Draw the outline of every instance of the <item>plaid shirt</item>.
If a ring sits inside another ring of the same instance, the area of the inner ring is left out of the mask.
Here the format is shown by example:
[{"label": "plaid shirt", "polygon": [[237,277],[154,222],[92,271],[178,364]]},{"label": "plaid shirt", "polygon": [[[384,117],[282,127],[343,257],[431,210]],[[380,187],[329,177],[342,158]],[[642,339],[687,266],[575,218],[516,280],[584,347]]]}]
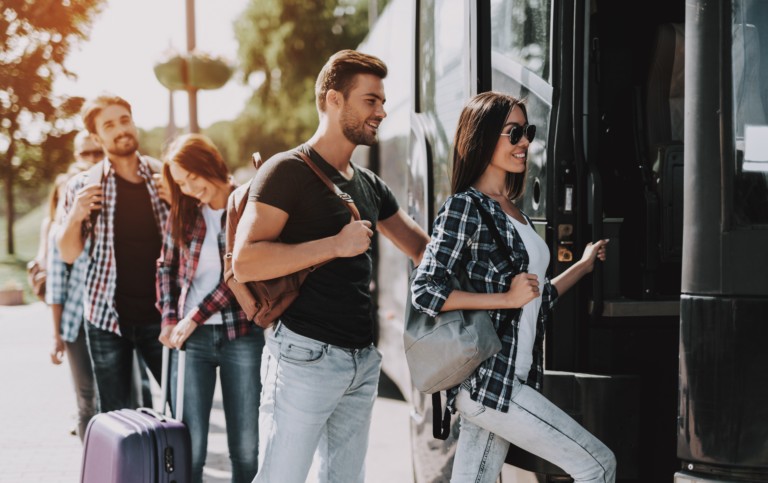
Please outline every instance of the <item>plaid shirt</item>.
[{"label": "plaid shirt", "polygon": [[[179,248],[172,237],[170,228],[171,218],[167,220],[165,241],[158,264],[157,281],[157,306],[162,314],[162,326],[177,324],[180,318],[189,317],[199,325],[203,324],[214,314],[220,311],[225,324],[227,336],[229,340],[245,335],[250,328],[256,326],[247,317],[223,278],[223,272],[219,285],[196,307],[191,310],[188,314],[184,314],[186,299],[193,281],[206,233],[206,224],[202,212],[199,208],[194,222],[185,229],[185,247]],[[226,212],[221,219],[222,229],[218,236],[219,257],[222,261],[226,252],[226,232],[225,228]],[[231,180],[232,190],[237,186]]]},{"label": "plaid shirt", "polygon": [[[117,189],[114,169],[107,158],[104,162],[106,172],[102,180],[103,199],[101,211],[94,230],[95,247],[89,260],[85,283],[84,316],[94,326],[120,335],[118,316],[114,303],[114,298],[117,278],[114,245],[114,224],[115,204],[117,197]],[[148,190],[158,231],[162,237],[168,211],[167,204],[160,199],[150,169],[141,156],[138,173],[142,177]],[[85,185],[88,175],[88,170],[71,178],[67,184],[64,206],[64,216],[62,224],[73,205],[76,193]],[[90,219],[86,219],[81,226],[83,239],[89,238]]]},{"label": "plaid shirt", "polygon": [[57,304],[63,305],[63,309],[60,327],[60,335],[63,340],[69,342],[75,342],[83,320],[84,308],[83,300],[85,288],[85,279],[88,266],[88,253],[90,245],[90,240],[86,241],[84,251],[76,260],[69,271],[67,265],[60,257],[59,250],[55,242],[55,236],[60,226],[53,223],[49,231],[47,253],[46,303],[50,305]]},{"label": "plaid shirt", "polygon": [[[434,317],[438,314],[452,290],[447,286],[449,275],[454,274],[457,266],[465,267],[474,288],[480,293],[504,293],[508,291],[513,277],[528,270],[529,258],[521,237],[497,202],[471,187],[465,192],[449,197],[438,214],[434,223],[432,238],[412,285],[412,302],[415,308]],[[520,315],[502,339],[502,350],[481,364],[468,380],[471,398],[485,406],[506,413],[508,409],[514,378]],[[540,391],[543,375],[543,344],[546,321],[558,295],[555,287],[545,278],[541,291],[542,303],[537,322],[533,354],[533,362],[526,384]],[[479,213],[470,196],[478,200],[494,219],[498,229],[506,241],[513,258],[511,262],[495,244],[491,233],[483,223]],[[508,308],[489,311],[496,329],[507,314]],[[448,406],[454,412],[453,403],[459,390],[458,386],[448,391]],[[523,214],[529,225],[531,220]]]}]

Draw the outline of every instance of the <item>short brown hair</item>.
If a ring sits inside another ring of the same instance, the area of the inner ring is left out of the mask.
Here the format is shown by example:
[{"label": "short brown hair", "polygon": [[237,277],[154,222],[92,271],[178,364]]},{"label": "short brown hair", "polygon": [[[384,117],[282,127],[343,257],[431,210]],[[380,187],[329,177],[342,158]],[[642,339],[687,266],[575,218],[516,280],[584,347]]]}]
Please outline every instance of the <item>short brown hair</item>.
[{"label": "short brown hair", "polygon": [[119,105],[125,107],[132,116],[130,104],[125,100],[113,94],[107,93],[103,93],[97,97],[86,102],[82,108],[81,113],[85,126],[89,133],[93,134],[97,134],[96,130],[95,119],[102,110],[112,105]]},{"label": "short brown hair", "polygon": [[333,55],[324,66],[317,79],[315,88],[316,102],[319,111],[325,112],[325,101],[327,94],[330,90],[341,92],[346,100],[354,86],[356,74],[372,74],[382,79],[386,78],[388,72],[385,63],[375,56],[365,54],[352,50],[342,50]]},{"label": "short brown hair", "polygon": [[[517,106],[521,109],[527,123],[528,117],[525,101],[506,95],[494,92],[486,92],[477,95],[470,100],[461,112],[454,141],[453,162],[453,172],[451,180],[451,194],[457,194],[465,191],[476,182],[490,164],[498,141],[509,113]],[[514,202],[524,194],[528,170],[527,159],[524,173],[506,173],[506,181],[507,197]]]},{"label": "short brown hair", "polygon": [[165,184],[169,187],[171,194],[171,205],[169,217],[171,221],[171,235],[177,247],[186,247],[185,231],[194,221],[198,211],[198,200],[181,192],[179,185],[173,178],[170,169],[170,164],[174,163],[189,172],[211,181],[228,182],[229,170],[216,146],[208,137],[200,134],[186,134],[175,139],[167,149],[163,157],[165,162],[164,171]]}]

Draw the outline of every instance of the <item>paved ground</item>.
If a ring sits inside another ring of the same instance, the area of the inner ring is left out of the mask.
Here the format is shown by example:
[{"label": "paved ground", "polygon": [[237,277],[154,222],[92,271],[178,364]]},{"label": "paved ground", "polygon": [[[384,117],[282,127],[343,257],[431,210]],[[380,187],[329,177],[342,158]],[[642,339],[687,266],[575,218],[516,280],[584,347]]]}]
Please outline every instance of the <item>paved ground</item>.
[{"label": "paved ground", "polygon": [[[82,450],[79,439],[69,433],[75,425],[76,404],[69,369],[65,363],[59,366],[52,365],[48,356],[52,343],[52,325],[48,308],[42,302],[22,307],[0,307],[0,421],[0,483],[44,482],[49,483],[78,483]],[[367,483],[401,482],[408,483],[413,482],[410,450],[408,405],[401,401],[380,397],[374,407],[372,432],[367,461]],[[212,413],[208,455],[204,481],[212,483],[229,482],[230,476],[225,423],[220,394],[218,389]],[[315,481],[312,471],[307,483]]]}]

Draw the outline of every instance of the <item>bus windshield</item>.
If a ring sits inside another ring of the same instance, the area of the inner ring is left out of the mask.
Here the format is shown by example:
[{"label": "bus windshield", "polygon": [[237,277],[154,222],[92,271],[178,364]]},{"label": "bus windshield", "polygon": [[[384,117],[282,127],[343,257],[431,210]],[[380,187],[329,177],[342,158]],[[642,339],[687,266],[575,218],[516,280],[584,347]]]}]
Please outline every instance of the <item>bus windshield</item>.
[{"label": "bus windshield", "polygon": [[734,220],[738,225],[768,224],[768,20],[768,0],[733,0],[732,48],[733,94],[735,150]]}]

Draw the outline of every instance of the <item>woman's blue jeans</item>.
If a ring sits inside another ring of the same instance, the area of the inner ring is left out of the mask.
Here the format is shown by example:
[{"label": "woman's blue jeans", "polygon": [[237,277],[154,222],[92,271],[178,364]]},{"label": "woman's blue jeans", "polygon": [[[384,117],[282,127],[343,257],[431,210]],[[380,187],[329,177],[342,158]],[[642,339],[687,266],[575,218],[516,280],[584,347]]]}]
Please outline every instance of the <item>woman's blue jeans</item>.
[{"label": "woman's blue jeans", "polygon": [[[233,483],[250,483],[258,471],[258,425],[261,387],[260,374],[261,357],[265,342],[263,330],[253,325],[245,336],[228,341],[224,325],[203,325],[198,327],[186,341],[186,356],[183,422],[189,427],[192,444],[192,483],[201,483],[207,452],[209,421],[212,407],[218,367],[220,374],[228,444]],[[173,372],[171,381],[172,399],[176,408],[176,390],[178,351],[173,351]]]}]

